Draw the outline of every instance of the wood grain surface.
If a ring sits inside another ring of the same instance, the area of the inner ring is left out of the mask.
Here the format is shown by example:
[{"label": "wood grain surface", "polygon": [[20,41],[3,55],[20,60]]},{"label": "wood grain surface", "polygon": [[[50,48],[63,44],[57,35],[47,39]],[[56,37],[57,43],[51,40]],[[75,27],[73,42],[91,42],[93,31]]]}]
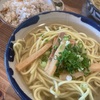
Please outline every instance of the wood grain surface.
[{"label": "wood grain surface", "polygon": [[[14,29],[7,25],[1,22],[1,19],[0,21],[0,100],[20,100],[20,99],[16,94],[12,88],[7,78],[7,77],[4,65],[4,54],[6,46],[7,43],[11,35],[14,30]],[[74,12],[80,14],[81,14],[83,4],[85,3],[85,0],[63,0],[65,6],[65,10],[68,11]]]}]

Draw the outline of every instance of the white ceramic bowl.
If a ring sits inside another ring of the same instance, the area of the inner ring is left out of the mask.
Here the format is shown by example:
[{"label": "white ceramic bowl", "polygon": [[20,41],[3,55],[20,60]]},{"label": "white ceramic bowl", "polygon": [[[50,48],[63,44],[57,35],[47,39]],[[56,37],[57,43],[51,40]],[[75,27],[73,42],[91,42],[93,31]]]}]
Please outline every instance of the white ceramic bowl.
[{"label": "white ceramic bowl", "polygon": [[95,6],[91,1],[93,0],[87,0],[87,4],[85,5],[87,5],[87,9],[88,9],[90,15],[96,20],[100,22],[100,10],[96,7]]},{"label": "white ceramic bowl", "polygon": [[30,91],[27,87],[25,83],[19,73],[16,71],[15,66],[14,52],[12,48],[13,44],[12,45],[12,41],[15,41],[20,38],[23,38],[25,35],[26,34],[34,28],[32,27],[35,27],[39,25],[45,23],[43,24],[58,23],[63,24],[71,26],[77,30],[85,33],[89,36],[90,36],[95,39],[99,42],[100,42],[100,29],[99,25],[96,24],[96,23],[89,19],[80,15],[73,13],[61,11],[53,11],[51,12],[46,12],[35,16],[30,18],[24,22],[19,26],[16,29],[12,34],[7,45],[5,54],[4,59],[5,57],[5,65],[7,74],[10,82],[12,86],[15,90],[17,94],[21,97],[22,100],[29,100],[33,99],[32,95]]},{"label": "white ceramic bowl", "polygon": [[[64,10],[64,4],[62,0],[43,0],[47,3],[46,4],[52,7],[51,10],[51,11],[58,10],[62,10],[60,11]],[[7,22],[2,15],[2,13],[0,12],[0,19],[1,21],[11,27],[16,28],[16,26],[11,24],[12,23]],[[2,11],[3,7],[3,4],[8,1],[10,0],[0,0],[0,9],[1,12]],[[16,1],[17,1],[18,0],[16,0]],[[35,1],[36,0],[34,0],[34,1]],[[29,17],[28,16],[28,18],[29,18]]]}]

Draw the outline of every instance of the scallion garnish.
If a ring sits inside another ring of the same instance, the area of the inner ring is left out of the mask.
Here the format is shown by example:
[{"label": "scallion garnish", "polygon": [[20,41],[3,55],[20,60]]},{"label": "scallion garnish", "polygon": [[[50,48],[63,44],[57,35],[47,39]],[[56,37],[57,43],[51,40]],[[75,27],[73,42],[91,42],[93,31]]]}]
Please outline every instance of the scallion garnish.
[{"label": "scallion garnish", "polygon": [[84,74],[90,73],[89,72],[90,60],[87,56],[87,54],[82,52],[82,49],[84,49],[83,46],[82,42],[78,42],[78,43],[74,45],[70,44],[69,44],[65,47],[64,51],[59,53],[60,54],[58,58],[57,56],[57,60],[58,60],[56,65],[57,67],[55,74],[56,75],[58,75],[64,71],[66,71],[70,73],[71,74],[76,73],[74,72],[80,71],[84,72]]}]

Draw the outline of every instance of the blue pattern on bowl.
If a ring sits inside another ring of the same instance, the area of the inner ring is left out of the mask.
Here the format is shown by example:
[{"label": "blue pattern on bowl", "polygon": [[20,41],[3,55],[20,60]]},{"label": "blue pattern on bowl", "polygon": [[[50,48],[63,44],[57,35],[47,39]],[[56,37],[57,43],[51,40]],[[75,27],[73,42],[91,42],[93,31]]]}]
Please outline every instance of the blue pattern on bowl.
[{"label": "blue pattern on bowl", "polygon": [[[8,49],[6,49],[6,51],[4,57],[5,59],[4,59],[4,62],[6,67],[6,73],[7,73],[8,78],[14,90],[15,90],[15,91],[20,96],[21,100],[32,100],[21,90],[17,83],[16,83],[15,79],[13,78],[14,71],[10,67],[8,62],[10,61],[13,62],[14,59],[14,52],[13,49],[11,48],[13,46],[11,42],[13,40],[14,37],[14,35],[10,38],[9,42],[6,48],[8,48]],[[14,33],[13,33],[14,34]]]}]

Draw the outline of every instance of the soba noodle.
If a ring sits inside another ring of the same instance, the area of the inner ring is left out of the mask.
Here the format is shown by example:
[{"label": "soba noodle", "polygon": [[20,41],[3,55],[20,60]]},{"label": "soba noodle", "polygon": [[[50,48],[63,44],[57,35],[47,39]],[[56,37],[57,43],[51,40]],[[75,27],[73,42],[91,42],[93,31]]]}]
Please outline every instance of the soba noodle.
[{"label": "soba noodle", "polygon": [[[97,72],[91,73],[87,76],[83,76],[78,78],[79,79],[73,79],[69,81],[65,80],[62,80],[55,76],[49,76],[40,65],[41,59],[41,57],[38,58],[26,68],[20,72],[25,81],[32,93],[35,100],[100,100],[95,98],[98,96],[98,95],[100,87],[100,72]],[[37,28],[30,32],[25,38],[21,39],[19,39],[14,43],[13,48],[15,52],[15,58],[17,63],[19,63],[24,60],[31,55],[37,51],[41,48],[48,42],[55,38],[59,33],[64,32],[65,32],[66,35],[70,35],[73,39],[81,41],[84,47],[87,51],[87,55],[90,60],[90,62],[91,64],[96,63],[100,63],[100,43],[99,43],[95,40],[92,38],[88,37],[85,33],[79,32],[76,31],[76,30],[69,26],[58,24],[54,24],[46,26],[39,28]]]},{"label": "soba noodle", "polygon": [[95,6],[96,7],[100,10],[100,0],[91,0],[92,2]]}]

